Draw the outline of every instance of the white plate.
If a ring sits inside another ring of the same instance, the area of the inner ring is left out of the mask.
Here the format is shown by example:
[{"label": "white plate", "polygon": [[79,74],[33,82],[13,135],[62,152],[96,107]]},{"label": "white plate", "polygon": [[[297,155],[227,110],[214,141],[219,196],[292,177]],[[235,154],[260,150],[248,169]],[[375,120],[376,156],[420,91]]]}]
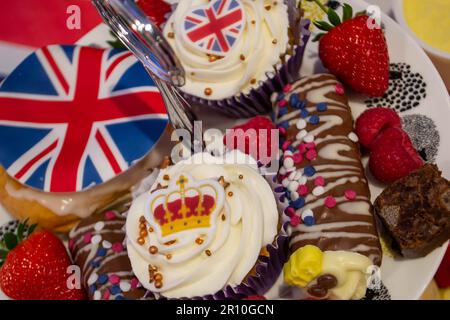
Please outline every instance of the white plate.
[{"label": "white plate", "polygon": [[[434,66],[424,52],[408,34],[396,23],[386,15],[382,14],[382,22],[385,27],[391,62],[405,62],[409,64],[424,77],[427,87],[427,98],[421,102],[420,106],[401,114],[423,114],[434,120],[440,134],[440,147],[436,162],[443,172],[445,177],[450,178],[450,149],[441,147],[450,145],[450,128],[447,123],[450,118],[450,101],[449,96],[441,79]],[[418,299],[434,275],[445,252],[446,244],[422,259],[393,259],[385,254],[381,269],[383,283],[387,286],[393,299]],[[317,54],[317,43],[309,42],[305,55],[302,71],[302,76],[324,71]],[[94,44],[105,46],[105,39],[109,40],[110,36],[105,26],[101,25],[80,40],[80,44]],[[355,94],[350,94],[350,104],[355,118],[366,108],[362,97]],[[211,126],[214,122],[220,127],[233,124],[230,120],[209,112],[205,112],[205,117],[211,121],[204,120]],[[366,9],[368,4],[361,0],[347,0],[353,7],[355,12]],[[372,181],[370,185],[373,201],[383,189]],[[0,225],[12,218],[0,207]],[[0,291],[0,299],[6,298]]]}]

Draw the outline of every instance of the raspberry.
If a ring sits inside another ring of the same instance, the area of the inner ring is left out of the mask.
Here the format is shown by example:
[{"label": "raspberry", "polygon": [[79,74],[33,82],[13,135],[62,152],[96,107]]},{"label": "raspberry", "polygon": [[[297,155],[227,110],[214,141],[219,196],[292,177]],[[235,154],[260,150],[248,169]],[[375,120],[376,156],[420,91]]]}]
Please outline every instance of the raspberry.
[{"label": "raspberry", "polygon": [[[224,143],[227,148],[238,149],[243,152],[250,155],[264,164],[266,164],[270,162],[272,154],[272,150],[278,150],[278,145],[272,147],[271,130],[275,128],[274,124],[268,119],[262,116],[257,116],[242,125],[236,126],[226,132],[224,139]],[[256,136],[252,136],[248,130],[254,128]],[[266,129],[266,139],[264,139],[262,129]],[[274,141],[276,144],[278,141]],[[252,139],[256,138],[256,140]]]},{"label": "raspberry", "polygon": [[137,0],[136,3],[147,16],[153,20],[159,28],[166,20],[166,16],[171,10],[171,6],[162,0]]},{"label": "raspberry", "polygon": [[401,122],[400,118],[395,111],[387,108],[372,108],[374,109],[369,109],[360,115],[356,122],[355,131],[359,139],[360,144],[370,150],[373,142],[380,133],[384,130],[391,127],[401,127]]},{"label": "raspberry", "polygon": [[369,161],[369,167],[375,178],[382,182],[393,182],[407,175],[411,172],[419,168],[423,165],[423,161],[417,151],[415,150],[409,137],[402,129],[396,127],[392,127],[383,131],[373,143]]}]

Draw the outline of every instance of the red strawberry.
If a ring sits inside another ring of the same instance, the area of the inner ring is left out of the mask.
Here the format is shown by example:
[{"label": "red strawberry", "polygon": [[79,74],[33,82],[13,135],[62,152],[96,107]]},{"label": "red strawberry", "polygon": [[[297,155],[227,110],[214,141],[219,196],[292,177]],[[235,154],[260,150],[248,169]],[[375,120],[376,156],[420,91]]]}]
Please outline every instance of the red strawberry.
[{"label": "red strawberry", "polygon": [[355,131],[359,139],[360,144],[370,150],[371,149],[371,145],[375,139],[381,132],[387,128],[392,127],[397,127],[401,128],[401,122],[400,118],[396,112],[390,109],[386,108],[373,108],[367,110],[359,116],[356,122]]},{"label": "red strawberry", "polygon": [[3,265],[0,270],[0,284],[2,291],[12,299],[25,300],[77,300],[86,299],[84,291],[80,289],[69,289],[67,285],[67,280],[70,275],[66,269],[72,264],[63,243],[55,235],[47,231],[38,231],[28,236],[25,240],[21,240],[24,227],[19,227],[16,233],[11,233],[5,234],[2,251]]},{"label": "red strawberry", "polygon": [[[250,155],[264,164],[266,164],[270,162],[272,154],[272,149],[278,151],[278,145],[272,147],[271,130],[276,128],[272,122],[272,121],[262,116],[256,116],[245,123],[245,124],[233,127],[231,130],[227,130],[224,140],[225,146],[232,149],[238,149],[243,152]],[[251,135],[250,129],[254,129],[254,136]],[[273,142],[278,143],[278,140]]]},{"label": "red strawberry", "polygon": [[369,161],[369,167],[375,178],[382,182],[393,182],[407,175],[411,172],[419,168],[423,165],[423,161],[416,150],[415,150],[409,137],[401,128],[395,127],[390,127],[382,132],[371,145],[372,149]]},{"label": "red strawberry", "polygon": [[166,20],[166,16],[171,10],[171,6],[162,0],[136,0],[136,4],[143,10],[145,14],[153,20],[159,28]]},{"label": "red strawberry", "polygon": [[335,11],[322,5],[318,0],[313,0],[327,13],[330,23],[322,21],[314,21],[315,26],[328,33],[318,35],[314,40],[320,39],[319,46],[319,55],[325,67],[342,81],[356,91],[371,97],[382,96],[388,88],[389,74],[389,59],[386,41],[383,32],[380,27],[372,24],[371,18],[366,15],[358,15],[352,18],[353,13],[352,9],[348,4],[344,4],[344,14],[342,20]]},{"label": "red strawberry", "polygon": [[435,276],[435,280],[437,284],[440,288],[450,288],[450,247],[449,245],[443,259]]}]

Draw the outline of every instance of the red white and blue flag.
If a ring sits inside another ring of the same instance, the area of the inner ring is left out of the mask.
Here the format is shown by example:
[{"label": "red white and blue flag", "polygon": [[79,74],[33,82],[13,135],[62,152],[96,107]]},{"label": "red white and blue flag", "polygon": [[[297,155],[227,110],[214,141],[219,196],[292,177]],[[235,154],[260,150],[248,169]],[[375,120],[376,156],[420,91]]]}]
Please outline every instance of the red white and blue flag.
[{"label": "red white and blue flag", "polygon": [[0,164],[7,168],[8,173],[23,183],[42,190],[54,192],[69,192],[78,191],[106,181],[124,171],[145,155],[156,143],[165,129],[168,121],[163,101],[155,85],[139,62],[127,51],[114,49],[106,50],[87,47],[54,45],[41,48],[29,56],[5,79],[0,88]]},{"label": "red white and blue flag", "polygon": [[233,46],[237,41],[242,33],[245,20],[243,7],[239,0],[217,0],[212,2],[208,5],[194,8],[185,16],[184,23],[184,31],[188,39],[197,47],[208,53],[219,55],[223,55],[230,51]]}]

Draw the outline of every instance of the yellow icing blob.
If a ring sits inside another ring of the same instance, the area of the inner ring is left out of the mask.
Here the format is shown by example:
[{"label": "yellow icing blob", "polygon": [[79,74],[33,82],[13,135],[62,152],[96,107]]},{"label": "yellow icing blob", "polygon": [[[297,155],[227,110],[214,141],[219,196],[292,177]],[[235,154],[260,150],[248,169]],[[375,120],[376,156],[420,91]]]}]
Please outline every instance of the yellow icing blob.
[{"label": "yellow icing blob", "polygon": [[308,283],[315,279],[322,271],[323,253],[318,247],[311,245],[307,245],[294,252],[291,256],[289,260],[284,267],[284,281],[288,284],[302,287],[306,287]]},{"label": "yellow icing blob", "polygon": [[415,34],[426,43],[433,47],[450,53],[450,0],[404,0],[403,3],[404,15],[407,23]]}]

